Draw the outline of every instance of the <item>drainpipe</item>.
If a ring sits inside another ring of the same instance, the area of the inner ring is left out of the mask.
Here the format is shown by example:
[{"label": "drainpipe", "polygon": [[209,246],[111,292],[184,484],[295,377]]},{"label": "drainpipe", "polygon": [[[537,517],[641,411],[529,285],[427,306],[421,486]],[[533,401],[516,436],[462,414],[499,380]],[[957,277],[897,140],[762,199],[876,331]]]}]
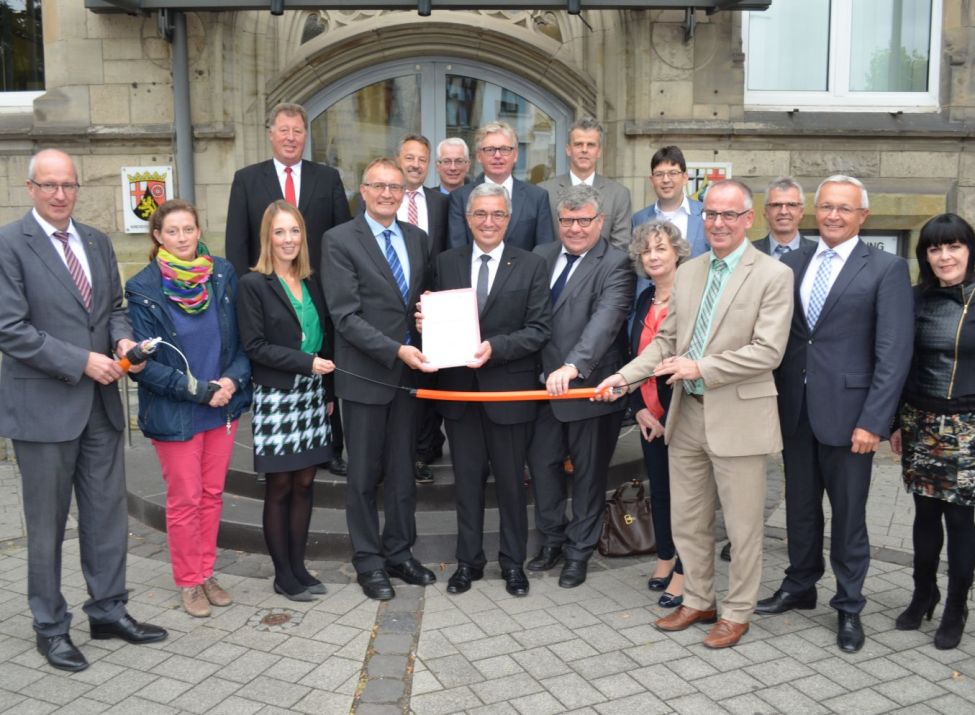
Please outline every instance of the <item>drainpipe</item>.
[{"label": "drainpipe", "polygon": [[173,84],[176,178],[180,199],[196,204],[193,144],[193,135],[190,106],[188,47],[185,12],[172,10],[171,21],[172,66]]}]

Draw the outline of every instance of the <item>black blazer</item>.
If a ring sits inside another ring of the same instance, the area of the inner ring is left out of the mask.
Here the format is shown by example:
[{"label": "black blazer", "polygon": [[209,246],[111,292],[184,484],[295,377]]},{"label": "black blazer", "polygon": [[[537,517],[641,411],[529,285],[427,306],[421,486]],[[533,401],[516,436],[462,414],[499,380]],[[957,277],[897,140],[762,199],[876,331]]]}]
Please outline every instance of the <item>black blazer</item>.
[{"label": "black blazer", "polygon": [[[243,347],[251,362],[253,379],[256,384],[281,389],[293,388],[295,374],[311,375],[314,356],[299,350],[302,338],[299,318],[277,276],[251,272],[241,278],[238,286],[237,305],[238,326]],[[317,356],[332,359],[332,342],[333,328],[318,281],[313,278],[303,280],[317,311],[324,336],[323,345]],[[329,395],[334,394],[333,374],[324,375],[326,389]]]},{"label": "black blazer", "polygon": [[[551,335],[551,306],[547,265],[541,257],[506,244],[486,303],[480,317],[480,339],[489,341],[492,348],[491,359],[479,369],[461,367],[439,370],[437,384],[439,389],[469,391],[474,390],[494,391],[539,389],[539,353]],[[472,246],[447,250],[437,258],[435,286],[438,291],[471,287]],[[483,403],[488,419],[499,424],[514,424],[533,421],[537,410],[535,401]],[[437,402],[437,408],[445,418],[459,419],[468,405],[462,402]]]},{"label": "black blazer", "polygon": [[[554,241],[556,238],[553,232],[554,223],[551,214],[548,191],[515,178],[512,189],[512,213],[504,239],[506,246],[517,247],[527,251],[533,250],[535,246]],[[448,236],[448,248],[454,248],[472,244],[473,238],[466,220],[466,204],[473,189],[485,181],[483,173],[475,181],[452,192],[449,197]]]},{"label": "black blazer", "polygon": [[449,196],[442,193],[437,189],[423,188],[427,204],[428,222],[428,233],[430,241],[430,257],[435,257],[447,248]]},{"label": "black blazer", "polygon": [[[242,279],[259,258],[261,221],[268,204],[284,197],[271,159],[239,169],[235,174],[231,188],[226,224],[225,245],[226,256]],[[317,270],[321,260],[321,243],[323,234],[332,227],[351,220],[348,203],[340,175],[334,168],[304,159],[301,165],[300,194],[298,198],[298,207],[305,221],[310,260],[313,270]]]},{"label": "black blazer", "polygon": [[420,295],[428,286],[430,267],[428,241],[425,233],[409,223],[397,222],[404,235],[409,261],[409,298],[404,303],[385,256],[364,217],[360,215],[351,221],[328,231],[324,236],[322,268],[320,278],[335,331],[335,360],[338,366],[369,379],[365,380],[340,372],[335,381],[337,397],[359,403],[378,405],[391,403],[396,391],[387,385],[411,385],[415,380],[413,372],[397,357],[409,331],[412,345],[419,347],[420,341],[415,324],[415,307]]},{"label": "black blazer", "polygon": [[[635,305],[634,316],[630,329],[629,360],[634,359],[639,353],[639,343],[643,328],[643,323],[652,305],[655,294],[655,285],[651,283],[638,297]],[[672,387],[666,383],[666,379],[658,379],[656,383],[658,398],[664,410],[664,415],[660,420],[661,424],[666,424],[666,419],[672,395]],[[629,408],[634,414],[641,409],[647,408],[639,387],[630,394]]]}]

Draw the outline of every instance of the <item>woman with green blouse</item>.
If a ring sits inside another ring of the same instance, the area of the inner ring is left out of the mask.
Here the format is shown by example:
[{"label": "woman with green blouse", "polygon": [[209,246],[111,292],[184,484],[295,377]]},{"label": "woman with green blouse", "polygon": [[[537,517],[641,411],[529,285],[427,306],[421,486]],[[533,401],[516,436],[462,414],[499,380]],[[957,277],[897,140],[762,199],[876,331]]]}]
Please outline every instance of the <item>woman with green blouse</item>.
[{"label": "woman with green blouse", "polygon": [[254,471],[266,473],[266,490],[263,518],[264,537],[275,568],[274,590],[292,600],[308,601],[325,592],[325,586],[308,572],[304,562],[313,501],[313,484],[318,465],[332,459],[331,436],[328,418],[334,408],[332,395],[331,326],[320,285],[310,270],[305,224],[299,211],[287,201],[277,200],[267,207],[261,225],[261,253],[251,272],[241,278],[237,304],[238,320],[244,349],[251,361],[254,384]]}]

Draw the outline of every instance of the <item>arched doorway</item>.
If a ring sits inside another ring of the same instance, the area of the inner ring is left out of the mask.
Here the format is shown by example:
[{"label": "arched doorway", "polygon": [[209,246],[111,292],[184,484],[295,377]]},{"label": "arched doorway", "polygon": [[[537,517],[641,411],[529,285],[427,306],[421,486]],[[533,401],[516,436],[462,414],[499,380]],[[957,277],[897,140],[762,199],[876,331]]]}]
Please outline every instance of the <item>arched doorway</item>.
[{"label": "arched doorway", "polygon": [[[437,57],[414,61],[388,62],[348,76],[311,98],[305,105],[311,119],[311,134],[306,157],[338,168],[349,191],[353,194],[366,164],[377,156],[394,154],[399,140],[406,133],[422,133],[435,145],[448,136],[462,137],[471,145],[478,125],[495,120],[505,120],[515,128],[519,139],[519,158],[514,174],[522,180],[538,182],[565,170],[565,156],[561,148],[571,116],[568,106],[517,76],[489,65]],[[439,182],[433,166],[426,182],[432,187]],[[470,171],[477,173],[476,161]]]}]

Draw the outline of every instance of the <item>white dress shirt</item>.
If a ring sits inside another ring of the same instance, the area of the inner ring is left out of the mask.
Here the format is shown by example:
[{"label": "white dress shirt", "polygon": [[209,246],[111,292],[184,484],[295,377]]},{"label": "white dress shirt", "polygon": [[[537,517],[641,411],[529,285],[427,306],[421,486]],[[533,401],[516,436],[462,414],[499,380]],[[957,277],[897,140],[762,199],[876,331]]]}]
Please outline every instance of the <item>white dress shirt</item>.
[{"label": "white dress shirt", "polygon": [[485,183],[492,184],[501,185],[505,187],[508,193],[508,197],[512,202],[512,208],[513,206],[513,176],[509,175],[505,181],[500,183],[493,181],[485,175]]},{"label": "white dress shirt", "polygon": [[[302,162],[300,161],[290,167],[292,170],[291,174],[294,184],[296,201],[300,201],[301,194],[300,190],[301,184],[301,172]],[[286,196],[285,185],[286,185],[287,173],[285,172],[286,166],[274,157],[273,162],[280,185],[282,196]]]},{"label": "white dress shirt", "polygon": [[[428,213],[425,195],[422,185],[416,191],[416,201],[418,222],[417,226],[425,232],[429,233],[429,228]],[[409,204],[411,191],[407,190],[404,194],[403,199],[397,212],[397,219],[408,224]]]},{"label": "white dress shirt", "polygon": [[570,178],[571,186],[586,185],[591,187],[593,185],[595,174],[595,172],[591,173],[587,178],[581,179],[578,177],[570,170],[569,174]]},{"label": "white dress shirt", "polygon": [[686,240],[688,235],[688,225],[690,214],[689,200],[685,194],[680,206],[674,212],[666,212],[661,210],[659,206],[659,201],[654,203],[654,211],[656,219],[669,222],[679,229],[682,237]]},{"label": "white dress shirt", "polygon": [[[82,241],[71,219],[66,230],[69,235],[68,244],[77,258],[90,285],[92,284],[92,277],[87,255]],[[32,215],[44,231],[59,257],[67,269],[67,263],[62,242],[52,235],[58,229],[41,217],[36,209],[32,209]]]},{"label": "white dress shirt", "polygon": [[[808,304],[812,289],[819,267],[823,260],[823,253],[830,248],[820,236],[816,251],[804,275],[800,288],[800,297],[804,314],[808,311]],[[828,295],[838,275],[855,248],[859,241],[859,236],[854,236],[833,248],[837,255],[831,259],[831,272],[826,293]]]}]

